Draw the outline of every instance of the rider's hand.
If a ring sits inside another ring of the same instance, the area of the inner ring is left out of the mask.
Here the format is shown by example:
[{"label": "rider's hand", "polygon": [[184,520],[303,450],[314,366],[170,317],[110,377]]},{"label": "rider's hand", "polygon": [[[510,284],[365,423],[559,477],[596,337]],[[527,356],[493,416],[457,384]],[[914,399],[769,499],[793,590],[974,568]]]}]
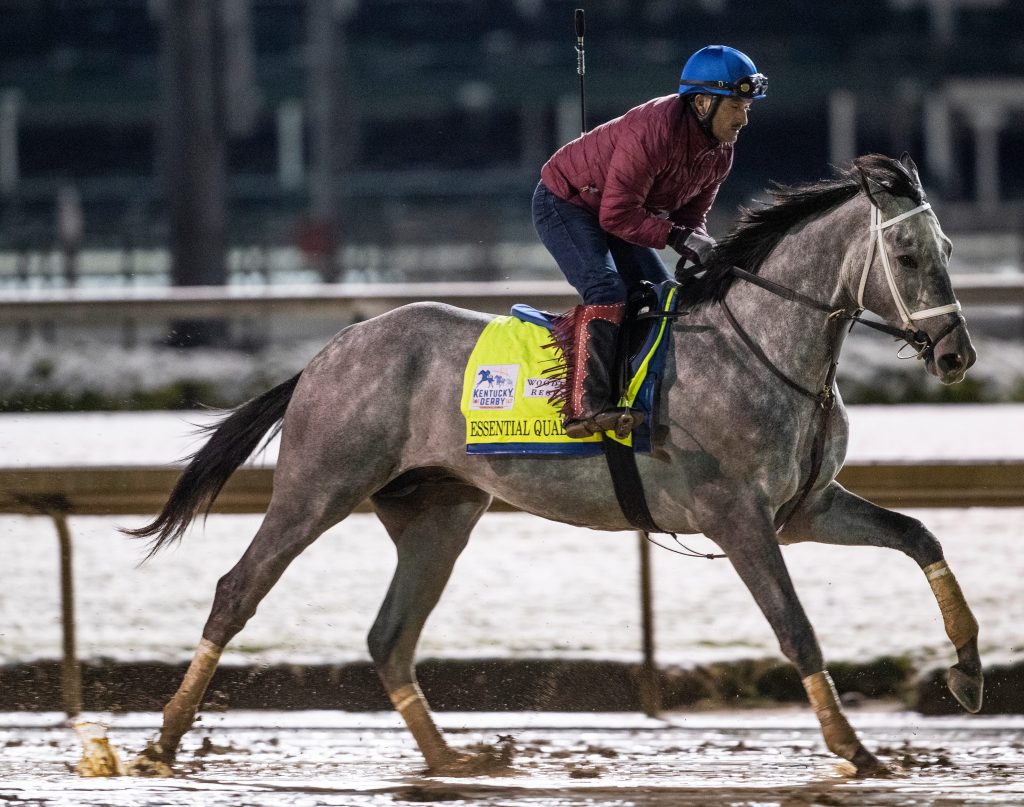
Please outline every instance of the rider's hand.
[{"label": "rider's hand", "polygon": [[691,263],[698,267],[702,267],[704,263],[710,256],[716,246],[716,241],[709,236],[688,228],[677,226],[673,226],[669,234],[668,245],[681,255],[683,264]]}]

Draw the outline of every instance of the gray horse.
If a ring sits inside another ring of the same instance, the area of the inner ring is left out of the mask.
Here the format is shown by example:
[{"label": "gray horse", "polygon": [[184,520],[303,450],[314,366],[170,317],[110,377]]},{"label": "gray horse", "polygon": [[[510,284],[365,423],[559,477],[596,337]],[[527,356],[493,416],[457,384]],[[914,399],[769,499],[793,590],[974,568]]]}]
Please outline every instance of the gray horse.
[{"label": "gray horse", "polygon": [[[704,275],[681,289],[688,312],[674,323],[652,454],[637,457],[651,513],[665,531],[706,534],[726,554],[777,635],[781,650],[799,672],[829,749],[865,773],[881,765],[846,721],[815,635],[789,577],[779,545],[804,541],[900,549],[920,566],[933,590],[958,659],[947,675],[948,687],[969,712],[981,706],[982,675],[977,646],[978,627],[937,540],[919,521],[857,498],[834,480],[846,453],[848,422],[833,385],[834,365],[851,318],[867,308],[915,345],[928,371],[945,384],[959,382],[976,357],[946,273],[951,246],[926,202],[913,161],[869,155],[830,180],[799,187],[775,187],[771,204],[745,212]],[[401,308],[343,330],[296,376],[234,410],[214,428],[208,442],[193,456],[159,517],[133,534],[152,538],[151,553],[179,537],[271,430],[283,429],[271,503],[261,526],[240,561],[221,578],[201,642],[178,691],[165,707],[160,737],[139,756],[135,767],[169,773],[181,738],[190,728],[225,645],[240,631],[295,556],[367,498],[397,547],[397,568],[367,642],[382,683],[433,772],[464,775],[478,770],[472,757],[448,746],[415,679],[414,654],[419,635],[474,527],[494,497],[553,521],[603,530],[628,530],[603,458],[547,459],[467,455],[459,403],[466,359],[490,316],[430,302]]]}]

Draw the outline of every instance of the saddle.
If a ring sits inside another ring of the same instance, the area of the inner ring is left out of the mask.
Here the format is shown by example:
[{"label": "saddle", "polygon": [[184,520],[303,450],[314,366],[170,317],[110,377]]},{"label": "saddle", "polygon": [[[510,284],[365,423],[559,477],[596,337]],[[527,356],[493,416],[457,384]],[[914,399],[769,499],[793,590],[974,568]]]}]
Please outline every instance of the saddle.
[{"label": "saddle", "polygon": [[[649,509],[635,457],[635,451],[650,451],[652,428],[656,422],[654,409],[660,384],[665,352],[664,336],[668,322],[677,309],[679,284],[669,281],[657,286],[646,282],[633,289],[627,301],[626,314],[620,331],[613,378],[617,387],[615,394],[626,397],[648,417],[632,434],[633,446],[629,447],[607,433],[601,435],[600,447],[605,456],[617,501],[627,521],[645,534],[664,531],[656,523]],[[513,315],[551,329],[555,315],[523,305],[513,307]],[[632,379],[639,379],[641,395],[630,396]],[[654,369],[649,375],[643,371],[651,366],[653,360]]]},{"label": "saddle", "polygon": [[[547,400],[557,387],[556,377],[551,375],[556,358],[550,348],[556,316],[526,304],[513,305],[510,316],[496,318],[485,329],[467,363],[461,407],[467,422],[467,452],[477,454],[514,454],[522,456],[589,456],[603,453],[602,434],[573,440],[564,433],[558,408]],[[670,281],[656,286],[645,284],[631,295],[627,307],[627,320],[621,329],[614,376],[617,396],[644,413],[646,422],[620,441],[630,451],[650,452],[652,430],[656,421],[654,410],[662,377],[667,340],[668,316],[677,307],[678,285]]]},{"label": "saddle", "polygon": [[[666,321],[677,309],[679,284],[669,280],[656,285],[647,281],[642,281],[631,289],[627,300],[626,313],[620,331],[614,362],[612,400],[627,397],[631,400],[635,397],[629,394],[631,381],[644,376],[645,366],[656,354],[661,358],[661,339]],[[511,309],[511,315],[522,321],[535,323],[552,332],[560,315],[538,309],[526,304],[514,304]],[[653,414],[658,384],[644,382],[640,378],[645,397],[633,405],[647,414]],[[650,423],[646,431],[649,442]],[[639,450],[649,451],[649,446]]]},{"label": "saddle", "polygon": [[614,379],[620,401],[644,413],[643,422],[623,439],[607,432],[576,439],[569,438],[561,424],[561,414],[550,399],[559,382],[551,374],[553,358],[550,350],[557,315],[523,304],[513,305],[510,316],[494,318],[483,330],[466,364],[460,408],[466,420],[466,450],[468,454],[532,456],[605,456],[618,502],[628,522],[644,532],[661,532],[649,512],[634,453],[652,451],[652,432],[659,419],[655,410],[666,362],[670,318],[675,317],[679,302],[679,284],[670,280],[658,285],[643,284],[630,294],[616,354]]},{"label": "saddle", "polygon": [[[647,281],[643,281],[633,288],[627,300],[626,316],[621,329],[619,347],[615,362],[617,377],[620,385],[624,385],[631,371],[643,353],[644,346],[650,339],[662,317],[661,296],[666,284],[678,289],[678,284],[671,281],[656,285]],[[519,320],[539,325],[549,330],[553,329],[555,320],[562,315],[538,309],[522,303],[511,306],[511,314]]]}]

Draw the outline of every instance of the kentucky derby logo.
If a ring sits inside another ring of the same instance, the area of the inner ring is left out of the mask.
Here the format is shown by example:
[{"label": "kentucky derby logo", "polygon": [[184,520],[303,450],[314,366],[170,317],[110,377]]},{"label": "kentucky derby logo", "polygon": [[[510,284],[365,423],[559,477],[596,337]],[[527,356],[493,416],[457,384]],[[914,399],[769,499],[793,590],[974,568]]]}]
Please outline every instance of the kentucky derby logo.
[{"label": "kentucky derby logo", "polygon": [[519,367],[516,363],[507,365],[478,365],[476,372],[476,376],[473,387],[470,409],[477,410],[509,410],[513,408]]}]

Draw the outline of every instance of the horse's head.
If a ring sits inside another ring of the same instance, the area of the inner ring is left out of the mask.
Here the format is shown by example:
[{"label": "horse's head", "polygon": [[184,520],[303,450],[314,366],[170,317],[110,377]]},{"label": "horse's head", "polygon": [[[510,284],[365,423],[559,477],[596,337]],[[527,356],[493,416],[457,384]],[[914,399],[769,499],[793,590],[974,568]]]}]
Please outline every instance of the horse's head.
[{"label": "horse's head", "polygon": [[945,384],[960,382],[977,358],[948,275],[948,264],[952,246],[925,197],[915,163],[905,154],[897,161],[873,155],[857,159],[855,167],[871,207],[871,220],[863,222],[868,251],[861,267],[856,267],[850,291],[859,308],[866,308],[907,331],[911,343],[925,361],[927,370]]}]

